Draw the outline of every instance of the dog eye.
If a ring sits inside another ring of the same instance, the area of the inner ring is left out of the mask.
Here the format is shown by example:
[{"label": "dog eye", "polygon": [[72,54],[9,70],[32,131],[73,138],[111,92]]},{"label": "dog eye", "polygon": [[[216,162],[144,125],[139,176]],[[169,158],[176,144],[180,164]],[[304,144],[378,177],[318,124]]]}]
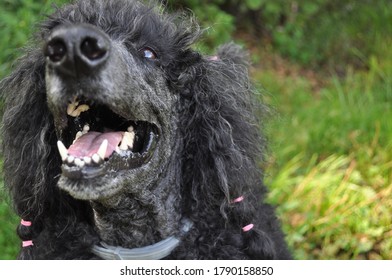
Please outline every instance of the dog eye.
[{"label": "dog eye", "polygon": [[157,55],[156,54],[152,49],[148,48],[143,48],[141,51],[143,56],[145,56],[143,57],[149,59],[153,60],[157,59]]}]

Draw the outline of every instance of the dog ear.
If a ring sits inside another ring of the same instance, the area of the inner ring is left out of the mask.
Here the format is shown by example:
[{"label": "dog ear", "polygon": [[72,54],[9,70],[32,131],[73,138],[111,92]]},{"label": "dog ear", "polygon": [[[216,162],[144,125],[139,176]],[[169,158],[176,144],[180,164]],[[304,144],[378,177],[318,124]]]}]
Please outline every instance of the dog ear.
[{"label": "dog ear", "polygon": [[57,165],[53,163],[58,160],[58,156],[52,150],[51,144],[55,141],[53,122],[46,104],[44,73],[44,57],[37,51],[32,51],[23,58],[14,72],[1,82],[1,92],[5,99],[4,110],[2,122],[2,132],[3,138],[2,147],[4,159],[5,183],[11,191],[14,200],[17,213],[23,217],[31,215],[35,216],[42,212],[42,203],[44,196],[50,194],[49,182],[55,178],[48,178],[48,174],[55,174],[47,169]]},{"label": "dog ear", "polygon": [[54,212],[52,207],[60,208],[59,192],[55,186],[55,174],[59,174],[60,159],[56,149],[56,138],[52,116],[49,111],[46,101],[44,71],[45,73],[44,58],[39,50],[32,50],[22,58],[13,73],[1,82],[0,89],[4,102],[3,107],[2,130],[2,152],[4,160],[4,174],[5,186],[9,189],[16,212],[22,219],[33,222],[29,229],[19,226],[18,233],[22,240],[28,240],[34,237],[34,232],[39,231],[42,226],[42,214]]},{"label": "dog ear", "polygon": [[194,200],[199,201],[208,197],[211,203],[222,204],[222,199],[227,202],[234,196],[241,195],[261,177],[256,166],[260,159],[261,149],[264,141],[259,134],[254,92],[249,80],[246,55],[238,45],[230,44],[220,48],[216,57],[203,58],[197,63],[182,74],[180,79],[186,80],[184,89],[181,116],[181,127],[184,134],[185,174],[184,178],[192,178],[186,185],[192,187],[192,194],[196,196]]},{"label": "dog ear", "polygon": [[[189,199],[184,201],[184,210],[191,219],[198,222],[198,228],[203,228],[203,222],[207,233],[212,225],[217,227],[217,233],[221,227],[233,232],[233,236],[239,233],[244,226],[253,223],[257,223],[257,212],[265,190],[262,181],[262,172],[259,166],[263,159],[265,141],[260,132],[260,117],[264,108],[257,99],[257,95],[249,80],[247,53],[237,45],[229,44],[220,48],[216,56],[205,58],[183,72],[181,76],[187,82],[182,94],[181,127],[184,136],[183,165],[183,183],[184,193],[183,197]],[[242,234],[243,241],[239,243],[245,248],[250,248],[248,254],[251,258],[267,257],[272,259],[275,255],[274,246],[268,234],[262,230],[263,225],[256,225],[254,229]],[[246,199],[240,203],[233,203],[233,199],[244,196]]]}]

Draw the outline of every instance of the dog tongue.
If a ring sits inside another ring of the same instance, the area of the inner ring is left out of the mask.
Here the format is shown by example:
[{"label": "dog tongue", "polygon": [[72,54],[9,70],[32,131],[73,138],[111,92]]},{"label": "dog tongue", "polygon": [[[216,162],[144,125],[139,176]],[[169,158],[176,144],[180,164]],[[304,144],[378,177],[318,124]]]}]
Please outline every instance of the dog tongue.
[{"label": "dog tongue", "polygon": [[105,158],[110,157],[120,143],[122,139],[124,132],[111,132],[103,133],[91,131],[83,135],[78,139],[70,146],[68,150],[68,154],[78,158],[87,157],[91,157],[98,152],[100,146],[105,139],[108,141],[108,146],[106,151]]}]

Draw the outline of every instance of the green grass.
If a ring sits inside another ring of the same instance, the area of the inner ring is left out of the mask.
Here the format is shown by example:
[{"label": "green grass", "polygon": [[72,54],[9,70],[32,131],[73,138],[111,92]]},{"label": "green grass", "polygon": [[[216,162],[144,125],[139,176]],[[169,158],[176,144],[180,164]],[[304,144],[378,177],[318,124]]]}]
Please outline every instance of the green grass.
[{"label": "green grass", "polygon": [[0,240],[0,260],[5,259],[15,259],[16,257],[19,245],[19,240],[16,234],[16,227],[19,221],[15,214],[13,213],[12,208],[6,195],[4,191],[3,181],[0,178]]},{"label": "green grass", "polygon": [[[268,70],[255,75],[268,91],[267,100],[277,111],[277,117],[269,124],[268,131],[272,148],[272,152],[267,181],[271,188],[270,201],[279,206],[278,210],[287,234],[287,239],[294,252],[295,257],[299,259],[392,259],[392,86],[392,54],[385,52],[381,58],[371,57],[370,69],[365,72],[349,71],[347,77],[342,80],[335,77],[324,79],[326,85],[315,91],[310,81],[299,74],[282,77],[275,71]],[[387,42],[379,48],[387,50]]]},{"label": "green grass", "polygon": [[0,78],[7,74],[15,59],[23,52],[22,49],[25,45],[27,40],[30,39],[33,30],[36,30],[37,24],[45,15],[53,11],[53,3],[59,4],[67,2],[64,0],[58,0],[54,1],[48,0],[0,0],[0,51]]}]

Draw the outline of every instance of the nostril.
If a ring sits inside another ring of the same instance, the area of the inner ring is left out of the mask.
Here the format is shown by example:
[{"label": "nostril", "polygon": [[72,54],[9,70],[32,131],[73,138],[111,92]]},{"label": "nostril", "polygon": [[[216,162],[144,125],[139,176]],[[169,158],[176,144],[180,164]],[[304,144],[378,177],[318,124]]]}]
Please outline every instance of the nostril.
[{"label": "nostril", "polygon": [[66,52],[67,52],[65,43],[61,40],[60,39],[50,41],[47,45],[45,49],[45,56],[46,56],[53,62],[58,62],[62,60],[66,54]]},{"label": "nostril", "polygon": [[90,60],[96,60],[100,59],[105,56],[108,50],[107,46],[105,45],[100,44],[95,38],[89,38],[84,39],[82,42],[80,47],[82,54]]},{"label": "nostril", "polygon": [[86,24],[68,25],[64,24],[55,28],[49,36],[43,49],[44,54],[47,60],[48,69],[55,71],[59,74],[75,77],[80,77],[84,75],[95,75],[106,63],[109,59],[111,50],[111,41],[107,34],[93,26]]}]

